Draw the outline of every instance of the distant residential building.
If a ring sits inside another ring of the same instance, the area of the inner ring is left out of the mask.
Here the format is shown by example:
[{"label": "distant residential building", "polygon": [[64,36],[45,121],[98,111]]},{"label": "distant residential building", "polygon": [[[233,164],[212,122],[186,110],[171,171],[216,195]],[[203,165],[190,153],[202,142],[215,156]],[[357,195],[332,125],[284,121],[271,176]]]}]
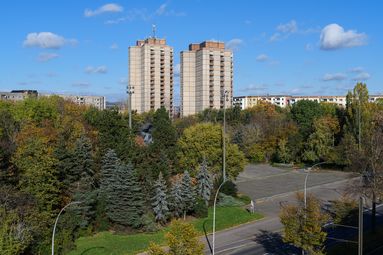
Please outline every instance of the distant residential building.
[{"label": "distant residential building", "polygon": [[165,107],[169,111],[171,116],[173,109],[173,48],[167,45],[165,39],[161,39],[153,37],[143,40],[136,41],[136,46],[129,47],[129,89],[133,92],[132,97],[132,109],[140,113],[146,112],[151,110],[155,110],[161,107]]},{"label": "distant residential building", "polygon": [[29,97],[37,97],[38,95],[37,91],[35,90],[13,90],[10,92],[0,92],[0,100],[19,101],[21,101]]},{"label": "distant residential building", "polygon": [[227,98],[226,107],[232,106],[233,87],[233,54],[231,50],[226,49],[223,42],[206,41],[199,44],[190,44],[188,51],[181,51],[180,85],[181,97],[181,116],[186,116],[195,114],[209,108],[212,109],[222,109],[224,105],[224,91],[227,90]]},{"label": "distant residential building", "polygon": [[76,95],[56,94],[39,94],[39,97],[48,96],[58,96],[64,99],[72,102],[78,105],[92,106],[100,110],[102,110],[106,109],[106,100],[104,96],[92,96],[84,95],[86,96]]},{"label": "distant residential building", "polygon": [[[324,102],[325,103],[332,103],[342,107],[346,107],[346,96],[303,96],[281,95],[261,95],[257,96],[239,96],[233,98],[233,106],[238,106],[242,109],[246,109],[255,106],[260,101],[267,102],[272,104],[277,105],[283,108],[287,106],[292,105],[297,102],[303,100],[307,100],[316,102],[320,103]],[[369,102],[374,102],[379,99],[383,99],[383,95],[369,95]]]},{"label": "distant residential building", "polygon": [[39,91],[35,90],[13,90],[10,92],[0,92],[0,100],[19,101],[25,100],[26,98],[33,97],[38,98],[36,97],[53,96],[58,96],[75,103],[79,105],[83,105],[92,106],[100,110],[102,110],[106,108],[106,100],[104,96],[78,96],[74,95],[54,94],[42,94],[37,92]]}]

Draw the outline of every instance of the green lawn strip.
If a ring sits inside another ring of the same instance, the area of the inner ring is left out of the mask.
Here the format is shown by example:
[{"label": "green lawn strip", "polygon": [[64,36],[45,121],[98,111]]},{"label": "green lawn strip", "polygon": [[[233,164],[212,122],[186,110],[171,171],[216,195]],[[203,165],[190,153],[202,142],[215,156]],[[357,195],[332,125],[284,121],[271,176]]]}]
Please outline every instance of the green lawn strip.
[{"label": "green lawn strip", "polygon": [[[151,234],[143,233],[133,234],[129,235],[115,234],[108,232],[102,232],[90,237],[81,237],[76,242],[77,247],[76,250],[70,252],[69,255],[122,255],[135,254],[146,250],[150,242],[154,242],[163,245],[165,240],[164,235],[168,229],[167,227],[159,231]],[[218,231],[262,218],[261,214],[249,214],[246,210],[241,207],[217,207],[216,212],[216,230]],[[191,222],[202,235],[203,233],[203,224],[205,220],[207,220],[205,227],[208,232],[212,232],[212,221],[213,209],[209,208],[209,218],[195,219],[191,221]]]}]

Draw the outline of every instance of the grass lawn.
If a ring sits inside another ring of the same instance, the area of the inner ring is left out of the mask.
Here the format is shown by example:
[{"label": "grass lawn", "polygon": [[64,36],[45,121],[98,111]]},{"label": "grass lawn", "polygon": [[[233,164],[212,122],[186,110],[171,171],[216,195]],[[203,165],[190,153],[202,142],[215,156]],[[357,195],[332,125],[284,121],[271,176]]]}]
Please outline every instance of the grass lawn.
[{"label": "grass lawn", "polygon": [[[90,237],[84,237],[80,238],[76,241],[77,249],[69,253],[69,255],[122,255],[135,254],[146,250],[150,242],[155,242],[160,244],[164,243],[164,233],[168,230],[165,227],[164,229],[155,233],[149,234],[142,233],[129,235],[114,234],[109,232],[102,232]],[[220,230],[262,218],[261,214],[249,214],[246,210],[241,207],[217,207],[216,212],[216,230]],[[207,218],[191,220],[191,222],[203,236],[203,223],[206,219],[207,221],[205,225],[208,232],[212,232],[212,208],[209,208],[209,217]]]}]

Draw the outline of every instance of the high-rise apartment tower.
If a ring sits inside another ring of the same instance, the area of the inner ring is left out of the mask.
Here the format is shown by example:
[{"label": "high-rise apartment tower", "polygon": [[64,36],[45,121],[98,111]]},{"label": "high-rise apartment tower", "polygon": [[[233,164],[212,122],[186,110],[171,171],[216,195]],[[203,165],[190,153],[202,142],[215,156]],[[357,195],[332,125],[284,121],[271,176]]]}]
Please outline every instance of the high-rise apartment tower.
[{"label": "high-rise apartment tower", "polygon": [[199,44],[190,44],[188,51],[181,52],[180,84],[181,86],[181,116],[188,116],[202,111],[207,108],[216,109],[222,109],[224,106],[224,94],[226,90],[226,107],[231,107],[233,94],[233,52],[225,48],[224,42],[205,41]]},{"label": "high-rise apartment tower", "polygon": [[161,107],[165,107],[171,114],[173,109],[173,48],[167,45],[165,39],[161,39],[154,37],[137,41],[136,46],[129,47],[129,92],[131,92],[131,103],[132,109],[140,113],[146,112],[151,110],[155,110]]}]

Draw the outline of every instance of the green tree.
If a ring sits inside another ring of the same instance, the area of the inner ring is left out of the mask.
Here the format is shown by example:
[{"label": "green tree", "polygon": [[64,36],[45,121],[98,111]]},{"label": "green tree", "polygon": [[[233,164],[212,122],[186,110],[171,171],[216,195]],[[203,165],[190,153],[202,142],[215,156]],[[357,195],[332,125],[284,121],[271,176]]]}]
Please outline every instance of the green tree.
[{"label": "green tree", "polygon": [[95,214],[96,198],[95,182],[93,177],[95,173],[95,167],[92,152],[92,145],[90,139],[83,135],[76,141],[73,157],[74,161],[72,171],[70,177],[72,185],[73,195],[74,200],[83,202],[78,206],[80,208],[76,211],[80,219],[80,227],[83,228],[88,227],[94,218]]},{"label": "green tree", "polygon": [[171,223],[169,232],[165,236],[169,250],[168,252],[163,251],[163,249],[159,246],[157,244],[151,243],[149,249],[149,255],[200,255],[204,254],[203,251],[204,245],[200,242],[199,238],[199,234],[193,226],[192,224],[183,222],[179,220],[176,220]]},{"label": "green tree", "polygon": [[210,200],[211,193],[213,186],[212,180],[210,174],[209,174],[206,160],[204,159],[200,167],[200,169],[197,175],[197,193],[204,201],[207,206]]},{"label": "green tree", "polygon": [[0,254],[7,255],[13,255],[22,254],[30,244],[32,240],[32,234],[26,223],[22,221],[16,212],[7,212],[5,208],[1,206],[0,209]]},{"label": "green tree", "polygon": [[161,171],[158,178],[154,185],[154,196],[152,200],[152,205],[155,216],[156,221],[157,221],[163,224],[167,222],[169,211],[168,202],[167,189],[165,180],[164,180]]},{"label": "green tree", "polygon": [[187,212],[193,209],[193,205],[195,200],[195,194],[194,189],[192,185],[192,181],[190,176],[187,170],[186,169],[183,175],[180,188],[181,190],[182,206],[184,218],[185,220]]},{"label": "green tree", "polygon": [[295,103],[294,103],[291,109],[291,115],[293,119],[297,122],[300,132],[302,133],[303,137],[307,138],[313,130],[313,124],[314,120],[322,116],[323,114],[323,109],[319,103],[315,101],[303,100],[301,100]]},{"label": "green tree", "polygon": [[329,116],[324,116],[315,120],[313,124],[314,132],[309,136],[303,156],[304,160],[313,162],[318,161],[329,160],[334,152],[335,139],[335,135],[340,131],[339,122],[337,118]]},{"label": "green tree", "polygon": [[181,217],[181,216],[183,212],[183,200],[181,187],[181,183],[178,181],[176,181],[173,185],[170,192],[170,207],[172,212],[174,216],[178,218]]},{"label": "green tree", "polygon": [[297,193],[298,205],[287,205],[282,208],[280,215],[281,221],[284,226],[283,242],[290,243],[302,249],[310,254],[317,255],[324,254],[323,251],[327,233],[323,229],[323,225],[328,221],[328,216],[322,212],[320,203],[318,199],[311,195],[307,196],[307,209],[304,205],[304,199],[302,193]]},{"label": "green tree", "polygon": [[[209,123],[201,123],[190,127],[185,130],[182,136],[178,141],[178,155],[180,167],[190,169],[194,177],[200,163],[205,157],[210,168],[209,169],[213,175],[222,172],[222,131],[221,126]],[[230,139],[227,136],[226,143],[226,168],[228,176],[234,179],[243,170],[246,163],[246,160],[242,152],[239,150],[237,145],[230,143]]]}]

